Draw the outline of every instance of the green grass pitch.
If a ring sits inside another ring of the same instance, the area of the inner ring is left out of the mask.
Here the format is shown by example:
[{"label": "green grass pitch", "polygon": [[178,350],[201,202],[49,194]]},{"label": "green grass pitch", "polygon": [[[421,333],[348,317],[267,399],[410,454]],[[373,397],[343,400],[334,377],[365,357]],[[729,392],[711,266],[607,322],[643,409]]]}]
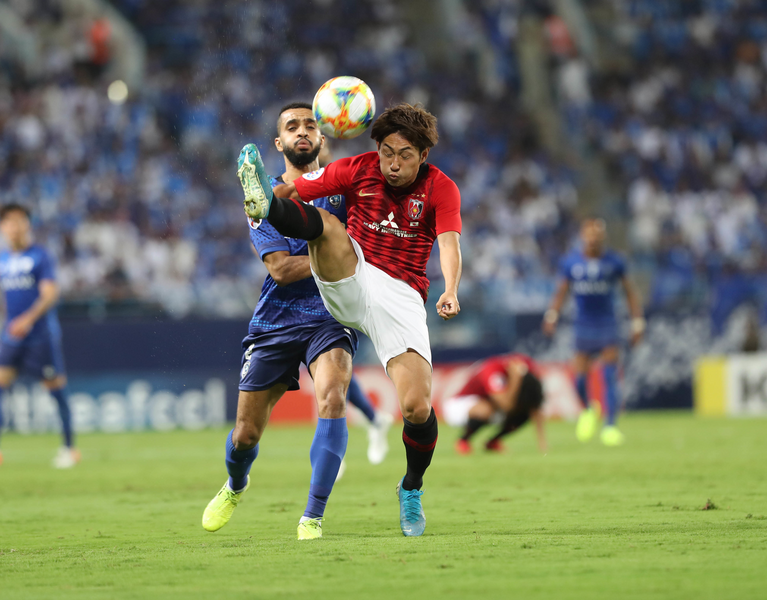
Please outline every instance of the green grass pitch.
[{"label": "green grass pitch", "polygon": [[[296,525],[304,507],[310,472],[308,453],[313,429],[275,427],[267,431],[252,472],[253,484],[227,527],[212,535],[199,525],[203,509],[225,480],[223,457],[225,431],[81,435],[82,465],[65,473],[50,468],[56,437],[7,435],[1,441],[6,462],[0,468],[0,599],[73,598],[356,598],[397,598],[714,599],[767,598],[767,488],[764,420],[700,420],[686,414],[627,415],[622,422],[629,444],[617,449],[575,442],[572,424],[551,423],[549,456],[538,455],[530,429],[508,439],[506,455],[455,456],[452,446],[456,433],[445,426],[425,487],[426,534],[421,538],[404,538],[399,531],[395,487],[404,469],[404,452],[396,430],[391,433],[392,451],[384,464],[373,468],[366,462],[364,430],[351,428],[346,474],[330,498],[321,541],[297,542]],[[716,508],[702,510],[709,498]]]}]

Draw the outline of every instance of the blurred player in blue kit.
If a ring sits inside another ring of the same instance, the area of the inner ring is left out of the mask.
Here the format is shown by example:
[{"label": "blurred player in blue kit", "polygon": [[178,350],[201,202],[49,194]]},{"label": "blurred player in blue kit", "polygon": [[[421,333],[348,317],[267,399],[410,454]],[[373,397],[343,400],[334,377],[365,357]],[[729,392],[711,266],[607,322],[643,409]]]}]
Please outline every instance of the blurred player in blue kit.
[{"label": "blurred player in blue kit", "polygon": [[[56,282],[54,261],[43,247],[33,242],[30,214],[27,208],[16,204],[8,204],[0,208],[0,230],[8,248],[0,254],[0,281],[5,299],[6,319],[0,343],[0,392],[4,396],[19,375],[25,374],[39,379],[56,401],[62,422],[63,444],[54,458],[53,466],[57,468],[72,468],[79,460],[79,453],[73,446],[72,418],[66,388],[67,381],[61,344],[61,331],[55,307],[59,297],[59,288]],[[3,424],[2,409],[0,405],[0,428]]]},{"label": "blurred player in blue kit", "polygon": [[580,235],[583,248],[573,251],[562,259],[560,266],[561,279],[549,308],[545,314],[543,326],[546,334],[552,336],[559,321],[560,312],[569,291],[573,293],[576,308],[574,369],[578,396],[584,406],[575,429],[579,441],[587,441],[595,435],[600,421],[599,405],[590,403],[587,387],[587,377],[595,356],[602,361],[605,386],[606,419],[600,437],[604,445],[615,446],[624,443],[624,437],[616,425],[617,414],[619,410],[618,383],[618,369],[620,334],[615,308],[615,289],[619,284],[623,287],[631,317],[632,346],[641,340],[645,327],[640,299],[635,287],[626,274],[626,264],[621,256],[605,247],[606,225],[602,218],[587,218],[582,221]]},{"label": "blurred player in blue kit", "polygon": [[[312,472],[307,507],[298,524],[298,540],[322,537],[322,521],[326,504],[341,467],[347,444],[346,398],[359,408],[371,422],[368,456],[372,463],[382,462],[388,448],[387,433],[393,417],[373,410],[358,384],[352,380],[352,360],[358,345],[358,332],[338,323],[326,310],[311,274],[307,241],[282,236],[266,221],[248,219],[251,241],[269,272],[243,344],[243,353],[236,424],[226,441],[226,465],[230,478],[205,509],[202,522],[207,531],[216,531],[226,524],[250,483],[249,469],[258,455],[259,443],[273,408],[286,391],[298,389],[299,367],[302,362],[307,366],[314,382],[319,417],[310,453]],[[284,155],[285,173],[271,180],[272,187],[290,181],[319,168],[318,156],[325,142],[314,119],[310,103],[293,103],[283,107],[278,118],[276,148]],[[346,211],[343,196],[331,196],[312,201],[346,222]]]}]

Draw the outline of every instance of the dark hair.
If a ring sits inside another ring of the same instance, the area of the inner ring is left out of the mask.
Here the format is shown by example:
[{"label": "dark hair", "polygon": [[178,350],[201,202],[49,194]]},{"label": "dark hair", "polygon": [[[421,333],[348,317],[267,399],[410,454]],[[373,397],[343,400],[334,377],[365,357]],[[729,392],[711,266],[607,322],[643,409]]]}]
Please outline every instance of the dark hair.
[{"label": "dark hair", "polygon": [[530,411],[541,407],[544,400],[544,394],[542,384],[540,380],[529,372],[524,375],[521,385],[516,405],[516,408]]},{"label": "dark hair", "polygon": [[15,212],[20,212],[24,214],[28,219],[32,217],[29,209],[21,204],[15,203],[4,204],[0,209],[0,221],[3,221],[10,213]]},{"label": "dark hair", "polygon": [[282,107],[279,112],[276,126],[278,135],[280,134],[281,118],[282,114],[287,111],[293,109],[307,109],[311,111],[313,110],[312,104],[305,102],[292,102]]},{"label": "dark hair", "polygon": [[437,118],[423,108],[420,104],[412,105],[405,103],[400,103],[386,109],[374,123],[371,129],[371,138],[380,144],[387,137],[392,134],[399,133],[420,151],[433,147],[438,143]]}]

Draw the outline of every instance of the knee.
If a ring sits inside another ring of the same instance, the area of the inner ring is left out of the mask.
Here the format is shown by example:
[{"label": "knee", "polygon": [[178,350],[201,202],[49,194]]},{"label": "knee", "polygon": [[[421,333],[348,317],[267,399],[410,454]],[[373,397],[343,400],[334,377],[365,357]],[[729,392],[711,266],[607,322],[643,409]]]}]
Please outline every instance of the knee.
[{"label": "knee", "polygon": [[415,424],[425,423],[428,419],[431,413],[431,407],[430,398],[419,396],[417,397],[406,398],[403,403],[402,410],[403,417],[408,421]]},{"label": "knee", "polygon": [[235,427],[232,436],[232,441],[234,446],[237,451],[242,451],[249,450],[255,447],[259,442],[263,432],[258,427],[253,424],[238,423]]},{"label": "knee", "polygon": [[340,388],[329,390],[325,393],[317,394],[318,410],[318,414],[320,418],[328,419],[341,418],[345,416],[346,400],[343,390]]}]

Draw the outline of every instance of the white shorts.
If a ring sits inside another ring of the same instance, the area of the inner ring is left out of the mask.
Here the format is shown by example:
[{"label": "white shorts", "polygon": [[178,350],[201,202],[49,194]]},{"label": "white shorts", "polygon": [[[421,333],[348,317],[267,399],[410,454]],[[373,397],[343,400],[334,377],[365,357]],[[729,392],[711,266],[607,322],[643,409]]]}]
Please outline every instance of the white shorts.
[{"label": "white shorts", "polygon": [[[443,401],[441,405],[442,416],[447,424],[454,427],[463,427],[469,422],[469,413],[472,407],[484,399],[478,395],[467,395],[465,396],[455,396]],[[502,423],[505,417],[504,412],[496,410],[490,420],[491,423]]]},{"label": "white shorts", "polygon": [[472,407],[481,401],[481,397],[477,395],[462,396],[452,397],[443,401],[441,405],[442,415],[447,424],[454,427],[463,427],[469,422],[469,413]]},{"label": "white shorts", "polygon": [[345,325],[360,330],[371,339],[379,359],[385,368],[391,359],[412,349],[432,364],[431,354],[424,302],[419,293],[405,282],[394,278],[378,268],[367,263],[359,244],[349,236],[358,259],[354,275],[336,282],[324,282],[312,269],[312,274],[321,294],[325,307],[336,320]]}]

